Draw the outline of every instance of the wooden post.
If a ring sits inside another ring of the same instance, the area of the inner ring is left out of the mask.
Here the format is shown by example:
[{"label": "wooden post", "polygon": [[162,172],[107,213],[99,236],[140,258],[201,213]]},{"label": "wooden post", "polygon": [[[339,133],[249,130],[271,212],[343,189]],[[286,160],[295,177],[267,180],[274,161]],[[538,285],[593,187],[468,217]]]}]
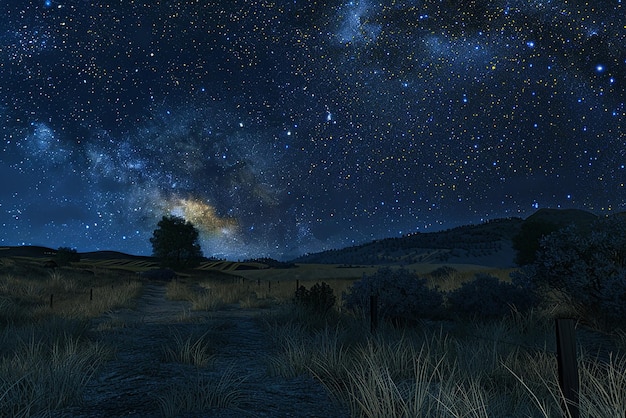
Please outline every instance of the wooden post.
[{"label": "wooden post", "polygon": [[299,285],[299,281],[297,278],[296,283],[296,292],[298,290],[300,286]]},{"label": "wooden post", "polygon": [[268,292],[271,292],[271,281],[268,281]]},{"label": "wooden post", "polygon": [[93,288],[91,288],[90,291],[90,301],[94,300],[93,299]]},{"label": "wooden post", "polygon": [[53,294],[51,294],[50,297],[50,309],[54,308],[53,307]]},{"label": "wooden post", "polygon": [[370,324],[371,332],[375,334],[378,324],[377,301],[377,296],[375,295],[371,295],[370,298]]},{"label": "wooden post", "polygon": [[574,319],[556,319],[557,358],[558,368],[559,384],[565,399],[565,404],[562,405],[564,416],[575,418],[579,418],[579,382],[577,366],[576,347]]},{"label": "wooden post", "polygon": [[260,288],[261,282],[261,280],[259,279],[257,279],[257,284]]}]

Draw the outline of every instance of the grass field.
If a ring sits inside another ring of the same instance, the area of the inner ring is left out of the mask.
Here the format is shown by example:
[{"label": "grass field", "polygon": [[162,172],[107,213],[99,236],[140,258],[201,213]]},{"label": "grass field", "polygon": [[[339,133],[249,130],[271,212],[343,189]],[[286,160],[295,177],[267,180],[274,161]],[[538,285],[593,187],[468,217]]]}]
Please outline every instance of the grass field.
[{"label": "grass field", "polygon": [[141,290],[141,283],[130,276],[114,270],[85,270],[81,267],[68,267],[50,271],[42,268],[40,259],[19,258],[11,259],[5,258],[1,260],[0,281],[0,412],[0,416],[30,416],[64,407],[80,400],[81,390],[98,369],[111,355],[110,349],[87,339],[85,335],[89,327],[89,320],[111,309],[131,305]]},{"label": "grass field", "polygon": [[[382,322],[376,334],[370,334],[368,320],[338,308],[322,315],[292,303],[297,283],[309,287],[323,281],[331,286],[339,301],[354,281],[378,269],[367,266],[303,265],[290,269],[237,270],[238,263],[216,262],[183,273],[178,279],[167,284],[167,298],[191,301],[193,310],[214,311],[229,305],[260,310],[259,322],[274,342],[276,352],[268,359],[267,374],[287,377],[307,374],[318,380],[328,391],[335,402],[348,407],[353,417],[547,417],[560,416],[561,395],[558,391],[553,324],[557,309],[538,310],[485,322],[460,321],[454,324],[425,322],[416,327],[397,328]],[[131,306],[143,287],[135,273],[156,267],[152,262],[121,260],[86,260],[50,272],[41,266],[41,259],[0,258],[0,410],[11,416],[33,416],[78,402],[85,384],[111,356],[112,349],[87,339],[88,320],[114,308]],[[595,360],[592,354],[581,349],[578,356],[581,389],[580,408],[582,417],[626,416],[626,359],[623,354],[626,342],[623,334],[614,334],[619,348],[608,363]],[[443,290],[454,290],[481,270],[507,281],[510,269],[492,269],[469,265],[450,265],[456,270],[439,279],[426,275],[442,265],[426,264],[405,266],[427,278],[431,286],[437,285]],[[211,354],[203,350],[202,339],[185,339],[181,336],[167,354],[172,359],[200,365],[211,363]],[[189,381],[179,392],[190,392],[194,383]]]}]

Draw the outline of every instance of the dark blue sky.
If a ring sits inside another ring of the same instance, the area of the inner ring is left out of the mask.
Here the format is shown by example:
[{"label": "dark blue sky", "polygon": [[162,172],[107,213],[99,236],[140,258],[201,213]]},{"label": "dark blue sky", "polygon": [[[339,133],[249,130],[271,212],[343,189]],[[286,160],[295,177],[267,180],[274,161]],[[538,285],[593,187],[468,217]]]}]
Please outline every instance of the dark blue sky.
[{"label": "dark blue sky", "polygon": [[203,253],[236,259],[258,256],[281,258],[417,231],[435,230],[500,217],[527,216],[539,207],[582,208],[598,214],[626,210],[626,108],[626,12],[620,1],[441,1],[437,0],[325,1],[131,1],[97,2],[77,1],[8,1],[0,7],[0,245],[33,244],[76,247],[79,251],[110,249],[149,255],[149,238],[162,215],[173,213],[187,218],[201,229]]}]

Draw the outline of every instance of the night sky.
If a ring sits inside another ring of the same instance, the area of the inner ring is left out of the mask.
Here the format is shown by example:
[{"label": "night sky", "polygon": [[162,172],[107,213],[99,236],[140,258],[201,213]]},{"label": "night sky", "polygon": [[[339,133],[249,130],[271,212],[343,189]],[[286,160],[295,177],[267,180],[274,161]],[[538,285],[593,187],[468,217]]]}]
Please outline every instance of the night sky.
[{"label": "night sky", "polygon": [[149,238],[163,214],[181,215],[199,228],[204,255],[235,259],[268,256],[280,259],[418,231],[426,232],[508,216],[526,217],[540,207],[581,208],[600,214],[626,210],[626,10],[621,1],[538,0],[356,0],[102,1],[69,0],[9,1],[0,4],[0,245],[27,244],[77,248],[79,252],[106,249],[150,255]]}]

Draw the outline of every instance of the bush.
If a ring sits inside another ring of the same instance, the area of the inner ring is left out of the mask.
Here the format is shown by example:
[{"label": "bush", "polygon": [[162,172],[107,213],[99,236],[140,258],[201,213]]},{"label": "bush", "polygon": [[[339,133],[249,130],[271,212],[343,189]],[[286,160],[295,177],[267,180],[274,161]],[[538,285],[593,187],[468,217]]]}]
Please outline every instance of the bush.
[{"label": "bush", "polygon": [[78,254],[76,249],[74,249],[67,247],[60,247],[57,251],[55,257],[56,264],[60,266],[68,265],[73,262],[80,262],[80,254]]},{"label": "bush", "polygon": [[497,278],[483,273],[478,273],[472,281],[463,283],[461,287],[447,294],[448,303],[452,312],[473,317],[474,316],[482,318],[494,318],[501,317],[509,313],[511,309],[509,305],[514,305],[518,311],[522,312],[527,310],[535,304],[535,300],[532,294],[525,289],[519,286],[501,281]]},{"label": "bush", "polygon": [[421,318],[431,318],[440,316],[443,298],[437,287],[429,290],[426,279],[422,279],[405,269],[398,269],[382,268],[370,276],[366,276],[352,285],[348,294],[344,296],[345,302],[348,309],[365,311],[369,309],[371,295],[378,295],[378,311],[381,318],[393,321],[409,321]]},{"label": "bush", "polygon": [[616,216],[597,220],[592,226],[591,232],[585,233],[572,226],[554,233],[542,239],[536,262],[527,273],[528,279],[543,293],[554,289],[563,295],[567,303],[572,303],[583,316],[609,319],[621,319],[626,313],[626,218]]},{"label": "bush", "polygon": [[296,304],[299,304],[311,309],[318,313],[325,314],[331,309],[332,309],[336,302],[336,298],[333,290],[329,285],[324,282],[320,284],[317,283],[308,290],[304,286],[300,286],[296,291],[294,300]]}]

